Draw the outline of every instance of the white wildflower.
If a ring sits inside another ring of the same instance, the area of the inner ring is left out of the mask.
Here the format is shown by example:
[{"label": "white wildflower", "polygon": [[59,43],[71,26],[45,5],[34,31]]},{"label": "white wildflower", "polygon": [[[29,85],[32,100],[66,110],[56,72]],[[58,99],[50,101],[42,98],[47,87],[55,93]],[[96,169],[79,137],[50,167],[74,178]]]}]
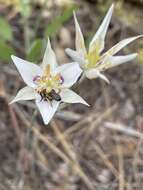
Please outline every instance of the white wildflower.
[{"label": "white wildflower", "polygon": [[117,53],[123,48],[130,43],[138,38],[143,36],[143,35],[140,35],[133,37],[128,38],[121,41],[114,46],[106,52],[102,53],[103,50],[105,45],[105,38],[106,34],[111,18],[114,6],[115,5],[112,5],[107,13],[98,30],[91,41],[89,45],[89,50],[87,51],[85,47],[84,38],[77,20],[75,13],[74,14],[75,25],[76,31],[76,38],[75,42],[76,50],[69,49],[66,49],[66,53],[75,61],[79,63],[80,67],[83,69],[84,73],[87,78],[92,79],[98,77],[102,78],[104,80],[109,83],[109,81],[106,76],[101,73],[103,71],[110,68],[132,60],[133,59],[137,56],[137,53],[135,53],[123,56],[113,56]]},{"label": "white wildflower", "polygon": [[69,88],[76,82],[80,75],[81,75],[82,71],[77,63],[71,63],[65,64],[61,66],[58,66],[57,63],[55,54],[51,47],[50,42],[48,39],[48,44],[46,49],[41,67],[30,62],[24,60],[15,56],[11,56],[14,63],[21,75],[24,81],[27,85],[27,86],[21,89],[11,103],[13,103],[22,100],[35,100],[36,104],[39,109],[42,116],[45,124],[48,124],[58,108],[58,107],[61,102],[72,103],[81,103],[87,105],[88,105],[81,97],[71,90]]}]

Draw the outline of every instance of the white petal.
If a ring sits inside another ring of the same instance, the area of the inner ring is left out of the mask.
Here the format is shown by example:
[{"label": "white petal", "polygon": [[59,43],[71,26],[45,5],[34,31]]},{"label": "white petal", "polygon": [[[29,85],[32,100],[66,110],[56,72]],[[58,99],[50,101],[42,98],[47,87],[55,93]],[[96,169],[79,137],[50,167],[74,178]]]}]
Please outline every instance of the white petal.
[{"label": "white petal", "polygon": [[60,102],[56,101],[49,102],[47,101],[42,101],[44,100],[41,101],[39,97],[36,101],[36,104],[42,116],[44,123],[45,124],[47,125],[50,121],[57,110],[58,107]]},{"label": "white petal", "polygon": [[82,72],[82,71],[79,66],[78,63],[74,62],[72,63],[68,63],[61,66],[57,67],[56,72],[61,74],[62,78],[63,76],[64,81],[62,86],[65,87],[70,87],[77,81],[80,76]]},{"label": "white petal", "polygon": [[103,58],[102,63],[98,66],[98,70],[101,71],[103,71],[112,67],[114,67],[126,62],[130,61],[136,57],[137,55],[137,53],[132,53],[134,54],[131,54],[123,56],[108,56],[104,57],[104,60]]},{"label": "white petal", "polygon": [[54,52],[51,47],[50,41],[48,38],[48,41],[44,56],[42,64],[42,68],[44,69],[48,63],[49,64],[50,64],[53,71],[57,65],[56,57]]},{"label": "white petal", "polygon": [[83,34],[82,33],[78,22],[76,16],[75,12],[73,12],[74,16],[75,26],[76,34],[76,38],[75,42],[76,50],[79,52],[83,52],[81,53],[86,54],[86,50],[84,42]]},{"label": "white petal", "polygon": [[27,61],[12,55],[11,57],[14,63],[22,77],[24,81],[27,85],[31,87],[35,87],[35,85],[33,81],[34,77],[37,76],[41,76],[42,72],[41,68],[39,66]]},{"label": "white petal", "polygon": [[139,35],[137,36],[128,38],[121,41],[114,46],[110,49],[104,54],[103,53],[103,58],[105,55],[109,55],[110,56],[115,54],[121,50],[123,48],[128,45],[128,44],[141,37],[143,37],[143,35]]},{"label": "white petal", "polygon": [[60,94],[62,101],[66,103],[81,103],[86,105],[89,106],[89,104],[81,97],[77,94],[71,90],[69,89],[63,89]]},{"label": "white petal", "polygon": [[107,13],[98,30],[94,36],[90,44],[89,49],[90,52],[94,50],[95,50],[96,47],[99,48],[99,54],[104,48],[105,40],[105,36],[107,32],[107,31],[111,18],[114,6],[113,3],[112,5]]},{"label": "white petal", "polygon": [[65,51],[67,54],[68,55],[74,60],[72,61],[78,62],[80,66],[83,66],[85,62],[84,58],[80,53],[69,48],[68,47]]},{"label": "white petal", "polygon": [[113,56],[109,58],[109,67],[112,67],[117,66],[123,63],[128,62],[134,59],[137,55],[137,53],[132,53],[134,54],[131,54],[123,56]]},{"label": "white petal", "polygon": [[36,94],[33,88],[32,88],[28,86],[25,87],[20,90],[19,91],[16,96],[10,103],[11,104],[18,101],[27,100],[32,100],[36,98]]},{"label": "white petal", "polygon": [[110,83],[110,82],[107,77],[100,72],[96,69],[90,69],[92,70],[85,71],[85,74],[87,78],[92,79],[98,78],[98,77],[104,80],[105,82]]}]

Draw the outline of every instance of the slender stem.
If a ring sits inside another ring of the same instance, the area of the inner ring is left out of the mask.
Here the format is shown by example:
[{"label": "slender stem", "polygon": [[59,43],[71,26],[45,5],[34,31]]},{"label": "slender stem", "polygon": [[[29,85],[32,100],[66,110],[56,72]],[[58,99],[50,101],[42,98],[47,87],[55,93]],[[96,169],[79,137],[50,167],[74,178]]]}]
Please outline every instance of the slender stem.
[{"label": "slender stem", "polygon": [[24,36],[25,50],[25,54],[27,55],[29,49],[30,43],[29,31],[29,27],[28,18],[26,17],[23,18],[24,30]]},{"label": "slender stem", "polygon": [[23,24],[24,36],[24,42],[25,50],[25,54],[26,56],[29,49],[30,43],[30,38],[29,23],[29,14],[25,14],[25,11],[28,11],[24,9],[29,9],[30,7],[29,2],[28,2],[25,4],[24,0],[20,0],[21,10],[22,20]]},{"label": "slender stem", "polygon": [[37,19],[36,20],[35,27],[34,28],[34,33],[36,38],[36,34],[42,19],[42,12],[45,7],[46,7],[48,0],[44,0],[43,5],[42,5],[40,13],[37,15],[39,15]]}]

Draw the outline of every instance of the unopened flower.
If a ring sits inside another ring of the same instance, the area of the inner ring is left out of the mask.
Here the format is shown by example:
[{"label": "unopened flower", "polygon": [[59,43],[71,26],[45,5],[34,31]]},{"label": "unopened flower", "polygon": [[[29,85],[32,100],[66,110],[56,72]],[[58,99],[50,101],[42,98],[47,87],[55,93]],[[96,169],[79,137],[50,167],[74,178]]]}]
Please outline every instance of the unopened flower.
[{"label": "unopened flower", "polygon": [[24,60],[15,56],[11,56],[14,63],[21,75],[24,81],[27,85],[27,86],[21,89],[11,103],[13,103],[22,100],[31,100],[35,99],[37,107],[38,107],[43,118],[45,124],[48,124],[51,119],[58,108],[58,107],[61,102],[72,103],[81,103],[87,105],[88,105],[81,97],[71,90],[69,89],[77,80],[81,74],[82,71],[77,63],[73,63],[63,64],[62,66],[58,66],[57,63],[55,54],[51,47],[50,42],[48,39],[48,44],[46,49],[41,67],[39,66]]},{"label": "unopened flower", "polygon": [[74,15],[76,34],[76,38],[75,42],[76,50],[73,50],[68,48],[66,49],[66,53],[75,61],[79,63],[80,67],[83,69],[84,73],[87,78],[91,79],[99,77],[109,83],[109,81],[106,76],[101,73],[103,71],[110,68],[132,60],[133,59],[137,56],[137,53],[135,53],[123,56],[113,56],[117,53],[123,48],[130,43],[138,38],[143,36],[143,35],[140,35],[133,37],[128,38],[121,41],[115,45],[110,49],[107,52],[103,53],[101,52],[104,50],[105,40],[106,33],[110,22],[114,6],[115,5],[112,5],[107,13],[98,30],[91,41],[89,45],[89,47],[88,51],[86,50],[83,35],[82,33],[76,17],[75,12]]}]

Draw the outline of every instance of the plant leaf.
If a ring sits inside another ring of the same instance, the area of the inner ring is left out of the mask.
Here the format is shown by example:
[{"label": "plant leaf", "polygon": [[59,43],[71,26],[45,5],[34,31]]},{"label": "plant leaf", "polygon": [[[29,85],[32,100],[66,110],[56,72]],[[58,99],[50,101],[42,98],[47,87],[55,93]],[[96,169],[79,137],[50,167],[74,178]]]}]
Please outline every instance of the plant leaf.
[{"label": "plant leaf", "polygon": [[21,13],[23,17],[28,18],[29,17],[31,13],[30,0],[20,0],[20,7]]},{"label": "plant leaf", "polygon": [[1,26],[0,33],[0,38],[3,40],[8,40],[8,41],[12,40],[12,30],[10,25],[7,21],[6,19],[2,18],[0,18],[0,28]]},{"label": "plant leaf", "polygon": [[7,62],[11,59],[11,55],[14,54],[15,54],[15,53],[14,49],[5,43],[6,42],[0,41],[0,60]]},{"label": "plant leaf", "polygon": [[48,37],[48,36],[50,37],[54,37],[57,33],[58,31],[64,23],[68,21],[73,14],[73,9],[74,11],[77,7],[78,6],[74,4],[68,7],[64,10],[62,15],[60,16],[55,17],[48,25],[48,26],[45,31],[45,36]]},{"label": "plant leaf", "polygon": [[41,59],[42,51],[43,43],[42,45],[42,40],[40,39],[36,39],[32,44],[29,50],[27,55],[27,59],[32,62],[36,62],[40,60]]}]

